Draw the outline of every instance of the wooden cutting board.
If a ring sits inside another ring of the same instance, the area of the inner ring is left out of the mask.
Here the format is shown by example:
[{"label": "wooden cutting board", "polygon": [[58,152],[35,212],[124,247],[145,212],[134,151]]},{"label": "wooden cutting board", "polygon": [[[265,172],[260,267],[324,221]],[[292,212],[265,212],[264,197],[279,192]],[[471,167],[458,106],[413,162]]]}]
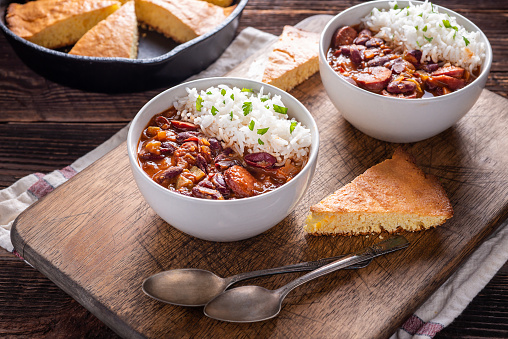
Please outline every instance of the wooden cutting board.
[{"label": "wooden cutting board", "polygon": [[[288,295],[278,318],[248,325],[215,321],[204,316],[201,308],[188,308],[164,304],[147,297],[141,290],[141,283],[148,276],[167,269],[191,267],[207,269],[223,276],[348,253],[378,241],[380,236],[336,237],[315,237],[306,235],[302,229],[309,207],[374,165],[391,156],[398,144],[382,142],[364,135],[345,121],[329,101],[317,74],[291,92],[306,106],[316,119],[320,131],[321,141],[317,170],[310,189],[297,207],[284,221],[261,235],[244,241],[229,243],[207,242],[185,235],[160,219],[143,200],[131,176],[125,142],[21,214],[13,225],[12,238],[16,250],[34,266],[123,337],[258,337],[381,338],[390,336],[407,318],[474,250],[508,215],[508,137],[505,132],[508,121],[508,100],[485,90],[472,110],[453,127],[435,137],[421,142],[403,145],[415,158],[424,171],[439,177],[453,204],[455,216],[442,227],[418,233],[403,233],[412,244],[407,249],[378,258],[365,269],[339,271],[301,286]],[[296,273],[255,279],[244,283],[260,285],[274,290],[300,275]],[[303,22],[301,26],[318,31],[329,17],[317,16]],[[231,73],[245,75],[252,57]]]}]

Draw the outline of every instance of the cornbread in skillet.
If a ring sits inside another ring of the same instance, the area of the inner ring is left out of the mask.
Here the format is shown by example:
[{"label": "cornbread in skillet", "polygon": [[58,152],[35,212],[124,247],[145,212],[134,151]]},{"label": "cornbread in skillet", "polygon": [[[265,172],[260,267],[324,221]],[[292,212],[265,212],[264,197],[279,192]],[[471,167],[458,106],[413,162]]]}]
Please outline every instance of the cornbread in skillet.
[{"label": "cornbread in skillet", "polygon": [[233,0],[204,0],[202,1],[206,1],[222,7],[227,7],[232,5]]},{"label": "cornbread in skillet", "polygon": [[401,149],[397,149],[392,157],[372,167],[348,184],[310,208],[311,212],[304,227],[305,231],[314,235],[357,235],[383,232],[393,233],[399,230],[416,231],[433,227],[440,225],[453,216],[452,206],[445,192],[436,177],[425,174],[415,163],[411,156]]},{"label": "cornbread in skillet", "polygon": [[118,10],[99,23],[86,33],[74,46],[70,51],[69,54],[100,57],[118,57],[135,59],[137,55],[138,37],[138,29],[135,11],[134,1],[129,1]]},{"label": "cornbread in skillet", "polygon": [[120,8],[120,2],[107,0],[46,0],[42,1],[31,1],[24,4],[11,3],[7,9],[6,22],[11,31],[20,37],[39,45],[49,48],[58,48],[74,44],[89,30],[99,22],[115,11]]},{"label": "cornbread in skillet", "polygon": [[232,12],[234,6],[225,8],[200,0],[136,0],[136,15],[141,23],[161,33],[177,42],[184,43],[208,32],[224,21],[227,16]]},{"label": "cornbread in skillet", "polygon": [[290,90],[307,79],[319,70],[318,58],[319,34],[302,30],[291,26],[285,26],[282,33],[269,56],[263,75],[262,82],[270,84],[286,91]]}]

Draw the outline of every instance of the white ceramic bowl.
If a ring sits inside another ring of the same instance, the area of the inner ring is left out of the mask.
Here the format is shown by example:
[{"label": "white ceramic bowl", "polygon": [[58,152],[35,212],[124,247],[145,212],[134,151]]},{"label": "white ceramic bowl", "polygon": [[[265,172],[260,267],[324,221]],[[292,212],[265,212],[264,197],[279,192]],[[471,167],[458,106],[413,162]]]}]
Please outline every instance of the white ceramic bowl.
[{"label": "white ceramic bowl", "polygon": [[[370,13],[373,8],[389,9],[389,1],[380,1],[371,1],[349,8],[331,19],[321,34],[319,50],[320,72],[321,78],[327,93],[333,103],[345,119],[358,129],[368,135],[384,141],[405,143],[419,141],[436,135],[452,126],[469,111],[479,97],[488,77],[492,61],[492,49],[485,35],[479,28],[466,18],[441,6],[437,6],[440,13],[447,13],[451,16],[455,16],[458,23],[465,27],[468,31],[479,31],[486,48],[486,57],[481,68],[481,73],[477,79],[463,88],[452,93],[437,97],[414,99],[403,99],[387,97],[367,91],[349,83],[337,74],[327,62],[326,56],[333,34],[342,26],[359,24],[361,19]],[[409,1],[398,1],[399,7],[406,7]],[[414,5],[422,2],[412,1]]]},{"label": "white ceramic bowl", "polygon": [[[275,87],[255,81],[245,79],[224,77],[203,79],[184,83],[166,90],[152,99],[140,110],[131,123],[127,139],[128,153],[133,175],[139,189],[146,201],[160,217],[174,227],[183,232],[201,239],[222,242],[242,240],[255,236],[273,227],[285,218],[292,210],[303,196],[313,177],[317,160],[319,144],[319,137],[317,125],[309,112],[299,101],[289,94]],[[185,88],[206,89],[221,84],[242,88],[251,88],[257,91],[264,86],[264,92],[280,95],[288,110],[288,115],[295,118],[311,130],[312,142],[308,162],[298,175],[289,182],[273,191],[256,196],[242,199],[217,201],[188,197],[171,191],[154,182],[140,167],[137,160],[137,147],[139,139],[143,130],[154,115],[170,107],[176,98],[187,95]]]}]

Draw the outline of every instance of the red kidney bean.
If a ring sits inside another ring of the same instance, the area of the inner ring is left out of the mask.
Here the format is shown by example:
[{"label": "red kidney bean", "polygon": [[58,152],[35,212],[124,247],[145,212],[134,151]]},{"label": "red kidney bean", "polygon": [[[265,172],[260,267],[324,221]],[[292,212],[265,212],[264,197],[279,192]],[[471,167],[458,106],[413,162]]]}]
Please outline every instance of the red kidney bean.
[{"label": "red kidney bean", "polygon": [[222,200],[224,199],[222,195],[216,190],[201,186],[194,186],[192,189],[192,194],[194,197],[207,199],[216,200]]},{"label": "red kidney bean", "polygon": [[166,141],[161,143],[160,152],[166,155],[170,155],[174,153],[174,152],[178,147],[177,145],[169,141]]},{"label": "red kidney bean", "polygon": [[351,45],[350,48],[350,57],[351,61],[355,64],[359,64],[361,63],[363,59],[363,55],[357,45]]},{"label": "red kidney bean", "polygon": [[271,167],[277,162],[276,158],[272,155],[268,153],[264,152],[259,152],[255,153],[251,153],[244,156],[244,159],[246,163],[252,166],[256,167],[265,168]]},{"label": "red kidney bean", "polygon": [[196,161],[195,165],[199,168],[205,173],[207,173],[208,172],[207,167],[208,164],[205,158],[200,154],[199,153],[196,157]]},{"label": "red kidney bean", "polygon": [[177,166],[172,166],[164,171],[158,175],[157,174],[156,181],[160,183],[161,183],[165,180],[174,178],[181,174],[183,171],[183,169],[181,167]]},{"label": "red kidney bean", "polygon": [[406,66],[405,61],[400,58],[395,60],[394,60],[391,66],[392,71],[397,74],[401,74],[406,68]]},{"label": "red kidney bean", "polygon": [[429,63],[431,64],[426,64],[420,65],[420,69],[421,69],[429,73],[431,73],[439,69],[439,65],[435,63]]},{"label": "red kidney bean", "polygon": [[367,67],[382,66],[389,61],[390,61],[390,57],[388,56],[377,56],[367,62]]},{"label": "red kidney bean", "polygon": [[226,184],[225,179],[222,173],[216,173],[211,179],[211,181],[217,190],[226,198],[230,195],[230,191]]},{"label": "red kidney bean", "polygon": [[411,63],[416,67],[418,67],[420,64],[422,53],[420,50],[415,50],[408,52],[404,52],[403,57],[406,60]]},{"label": "red kidney bean", "polygon": [[154,154],[147,152],[139,154],[139,158],[143,160],[154,161],[160,160],[164,158],[164,156],[159,154]]},{"label": "red kidney bean", "polygon": [[375,47],[379,47],[383,45],[384,45],[384,40],[380,38],[374,38],[376,37],[369,39],[365,44],[366,47],[368,48]]},{"label": "red kidney bean", "polygon": [[170,123],[168,119],[166,117],[162,116],[158,116],[155,120],[156,124],[161,128],[164,129],[168,129],[170,127]]},{"label": "red kidney bean", "polygon": [[414,91],[416,89],[416,85],[414,82],[408,81],[393,81],[388,84],[388,85],[386,89],[388,92],[396,94],[402,93],[406,93]]}]

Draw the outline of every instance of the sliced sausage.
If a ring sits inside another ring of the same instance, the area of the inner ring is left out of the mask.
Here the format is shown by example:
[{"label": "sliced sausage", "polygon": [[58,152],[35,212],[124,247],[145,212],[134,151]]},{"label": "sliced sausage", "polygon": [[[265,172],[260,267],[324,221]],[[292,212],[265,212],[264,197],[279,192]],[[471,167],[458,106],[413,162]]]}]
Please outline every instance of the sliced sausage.
[{"label": "sliced sausage", "polygon": [[465,86],[465,80],[463,79],[458,79],[450,76],[444,75],[441,75],[437,76],[428,77],[427,82],[428,83],[435,86],[445,86],[449,88],[450,90],[454,91],[459,89]]},{"label": "sliced sausage", "polygon": [[246,169],[240,166],[236,165],[227,169],[224,173],[225,181],[227,185],[237,196],[242,197],[248,197],[256,195],[255,186],[256,188],[257,181]]},{"label": "sliced sausage", "polygon": [[409,52],[405,51],[403,55],[404,60],[406,60],[415,66],[415,67],[419,65],[422,56],[422,52],[419,50],[414,50]]},{"label": "sliced sausage", "polygon": [[444,75],[456,78],[460,78],[462,77],[464,73],[464,69],[460,67],[452,66],[448,66],[446,67],[442,67],[438,69],[432,73],[432,76],[437,76]]},{"label": "sliced sausage", "polygon": [[387,88],[387,91],[394,94],[407,93],[414,91],[416,89],[416,85],[414,82],[410,81],[393,81],[388,84]]},{"label": "sliced sausage", "polygon": [[381,91],[387,85],[390,80],[392,73],[390,69],[380,66],[375,67],[369,67],[365,68],[363,72],[358,75],[355,80],[359,86],[372,91]]},{"label": "sliced sausage", "polygon": [[337,31],[334,41],[334,46],[337,47],[344,45],[349,45],[353,43],[358,34],[356,30],[349,26],[344,26]]}]

